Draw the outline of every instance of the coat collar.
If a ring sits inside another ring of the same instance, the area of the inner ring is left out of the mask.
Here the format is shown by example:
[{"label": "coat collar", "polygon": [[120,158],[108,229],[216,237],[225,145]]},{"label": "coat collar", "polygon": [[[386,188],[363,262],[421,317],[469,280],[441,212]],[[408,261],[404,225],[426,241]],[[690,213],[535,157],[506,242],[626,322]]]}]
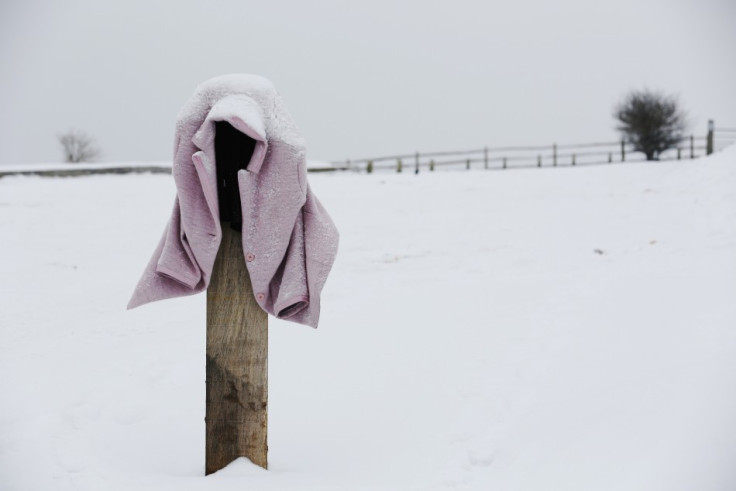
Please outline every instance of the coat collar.
[{"label": "coat collar", "polygon": [[234,127],[255,140],[256,145],[246,170],[240,172],[259,173],[266,157],[268,143],[263,115],[259,105],[249,97],[239,94],[225,97],[221,99],[210,109],[201,125],[190,139],[198,150],[190,156],[196,170],[215,228],[212,232],[217,238],[221,236],[219,220],[219,208],[217,196],[215,157],[215,121],[227,121]]},{"label": "coat collar", "polygon": [[260,105],[248,96],[238,94],[224,97],[216,102],[208,112],[203,122],[192,137],[192,143],[214,161],[215,121],[226,121],[238,130],[256,141],[255,149],[246,170],[253,173],[258,173],[265,159],[268,146],[264,117]]}]

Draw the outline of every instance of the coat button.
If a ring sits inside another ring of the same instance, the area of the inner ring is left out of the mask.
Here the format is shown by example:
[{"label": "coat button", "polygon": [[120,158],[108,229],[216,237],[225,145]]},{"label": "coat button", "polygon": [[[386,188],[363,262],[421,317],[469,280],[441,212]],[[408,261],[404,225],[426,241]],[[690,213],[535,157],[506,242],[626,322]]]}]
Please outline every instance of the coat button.
[{"label": "coat button", "polygon": [[265,297],[266,296],[262,293],[258,293],[256,296],[257,300],[259,301],[263,301]]},{"label": "coat button", "polygon": [[255,259],[255,255],[252,253],[248,253],[246,256],[246,260],[249,262],[251,262]]}]

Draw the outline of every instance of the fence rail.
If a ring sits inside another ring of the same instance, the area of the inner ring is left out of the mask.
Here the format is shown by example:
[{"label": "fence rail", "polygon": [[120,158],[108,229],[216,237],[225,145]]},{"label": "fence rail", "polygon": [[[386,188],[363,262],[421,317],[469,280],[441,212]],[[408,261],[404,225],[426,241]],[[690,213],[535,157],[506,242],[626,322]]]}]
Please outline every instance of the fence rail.
[{"label": "fence rail", "polygon": [[[574,166],[623,162],[638,162],[646,160],[641,152],[636,151],[631,143],[622,140],[617,141],[570,144],[554,144],[542,145],[485,147],[467,150],[418,152],[358,159],[332,163],[336,170],[349,170],[369,173],[381,170],[392,170],[400,173],[410,169],[417,173],[422,169],[433,171],[441,169],[462,168],[505,169],[512,168]],[[671,160],[694,159],[720,150],[729,144],[736,142],[736,128],[716,128],[710,120],[706,136],[691,135],[681,139],[677,146],[659,155],[659,160]]]}]

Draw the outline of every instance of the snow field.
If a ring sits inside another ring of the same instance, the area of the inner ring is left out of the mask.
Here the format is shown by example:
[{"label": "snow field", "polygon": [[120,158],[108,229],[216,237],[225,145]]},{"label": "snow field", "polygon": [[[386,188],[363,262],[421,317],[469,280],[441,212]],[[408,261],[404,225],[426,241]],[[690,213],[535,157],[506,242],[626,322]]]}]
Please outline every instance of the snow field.
[{"label": "snow field", "polygon": [[107,175],[73,178],[8,177],[0,179],[1,291],[0,330],[0,488],[6,490],[209,490],[251,489],[268,490],[443,490],[724,490],[736,486],[736,391],[736,146],[708,158],[692,161],[546,169],[357,175],[309,175],[312,186],[341,231],[340,252],[323,294],[323,316],[318,331],[269,318],[269,472],[241,460],[214,475],[204,478],[204,405],[205,295],[174,299],[126,312],[128,299],[166,224],[176,191],[170,175]]}]

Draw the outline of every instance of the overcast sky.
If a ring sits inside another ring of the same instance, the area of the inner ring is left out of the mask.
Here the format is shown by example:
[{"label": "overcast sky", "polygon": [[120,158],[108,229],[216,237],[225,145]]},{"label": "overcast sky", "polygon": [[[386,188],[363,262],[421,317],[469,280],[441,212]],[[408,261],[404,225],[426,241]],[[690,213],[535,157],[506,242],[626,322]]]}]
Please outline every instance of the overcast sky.
[{"label": "overcast sky", "polygon": [[191,2],[185,1],[1,0],[0,15],[0,163],[50,162],[62,159],[55,135],[69,128],[83,129],[98,140],[103,161],[163,161],[171,159],[176,113],[199,82],[224,73],[256,73],[272,79],[305,136],[310,159],[340,160],[414,151],[451,150],[514,144],[576,143],[616,139],[611,107],[630,89],[647,87],[678,95],[688,113],[693,131],[704,135],[709,117],[721,125],[736,127],[736,0],[657,0],[405,1],[223,1]]}]

